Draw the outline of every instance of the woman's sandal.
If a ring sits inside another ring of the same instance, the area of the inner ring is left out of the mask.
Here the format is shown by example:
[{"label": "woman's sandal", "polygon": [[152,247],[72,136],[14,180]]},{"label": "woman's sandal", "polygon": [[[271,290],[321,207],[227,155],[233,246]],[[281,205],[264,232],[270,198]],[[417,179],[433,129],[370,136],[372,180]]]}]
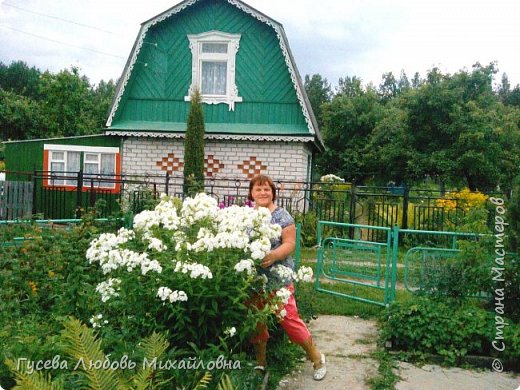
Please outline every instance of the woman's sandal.
[{"label": "woman's sandal", "polygon": [[314,372],[313,377],[314,380],[318,381],[322,380],[325,376],[327,372],[326,365],[325,366],[326,362],[325,356],[322,352],[321,354],[320,361],[321,367],[319,368],[314,368]]}]

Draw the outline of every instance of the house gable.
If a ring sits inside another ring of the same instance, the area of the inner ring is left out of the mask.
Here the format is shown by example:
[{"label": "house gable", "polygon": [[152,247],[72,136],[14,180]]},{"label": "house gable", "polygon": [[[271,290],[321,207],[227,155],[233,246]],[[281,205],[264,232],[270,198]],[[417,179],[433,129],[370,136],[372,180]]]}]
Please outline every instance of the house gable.
[{"label": "house gable", "polygon": [[229,34],[240,34],[239,48],[236,54],[236,85],[242,101],[234,105],[234,111],[226,104],[206,104],[204,109],[207,134],[222,133],[252,135],[273,134],[273,127],[278,135],[287,135],[317,137],[320,143],[317,127],[281,25],[241,2],[234,0],[219,0],[215,1],[191,0],[180,4],[143,24],[120,82],[116,98],[107,122],[108,134],[118,134],[122,131],[131,132],[145,132],[184,133],[190,104],[184,100],[192,81],[192,56],[187,35],[199,34],[210,31],[218,31]]}]

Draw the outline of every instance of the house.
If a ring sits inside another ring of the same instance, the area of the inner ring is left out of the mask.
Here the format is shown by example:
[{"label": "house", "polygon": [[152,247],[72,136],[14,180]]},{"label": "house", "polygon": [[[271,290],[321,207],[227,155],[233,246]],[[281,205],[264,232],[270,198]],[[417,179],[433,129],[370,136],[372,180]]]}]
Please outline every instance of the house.
[{"label": "house", "polygon": [[[210,180],[228,180],[227,187],[260,173],[267,174],[281,182],[300,182],[287,187],[287,190],[298,190],[303,182],[311,180],[314,155],[324,148],[315,118],[281,24],[239,0],[186,0],[143,23],[121,76],[109,114],[104,136],[78,137],[6,143],[7,169],[11,171],[43,170],[40,187],[47,190],[54,188],[66,191],[100,191],[117,193],[121,186],[108,180],[94,182],[93,177],[151,177],[168,175],[168,185],[179,189],[182,182],[184,139],[191,94],[196,88],[201,92],[205,122],[205,175]],[[76,172],[81,170],[85,178],[65,177],[62,172]]]},{"label": "house", "polygon": [[269,174],[278,180],[293,181],[308,181],[311,177],[312,160],[315,153],[323,149],[318,127],[308,100],[282,25],[239,0],[189,0],[181,3],[143,23],[137,37],[118,85],[117,92],[106,125],[106,135],[121,137],[122,168],[125,172],[140,175],[169,172],[174,174],[183,170],[183,143],[191,93],[198,88],[202,96],[206,132],[205,163],[206,176],[248,179],[259,173]]}]

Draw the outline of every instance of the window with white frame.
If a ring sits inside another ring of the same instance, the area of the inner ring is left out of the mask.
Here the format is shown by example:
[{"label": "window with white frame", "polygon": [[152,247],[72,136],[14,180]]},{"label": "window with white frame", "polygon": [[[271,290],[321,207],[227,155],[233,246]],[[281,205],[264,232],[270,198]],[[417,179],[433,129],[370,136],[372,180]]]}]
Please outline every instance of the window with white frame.
[{"label": "window with white frame", "polygon": [[229,110],[234,110],[234,106],[236,102],[242,102],[242,97],[238,96],[238,89],[235,82],[235,64],[236,54],[239,48],[240,34],[230,34],[217,31],[211,31],[205,33],[194,35],[188,35],[192,57],[192,82],[185,100],[189,101],[193,92],[197,89],[201,92],[202,102],[210,104],[224,103],[229,105]]},{"label": "window with white frame", "polygon": [[74,151],[50,151],[49,162],[49,171],[51,171],[51,177],[50,184],[55,186],[62,185],[68,185],[75,186],[77,182],[76,177],[77,173],[80,169],[80,152]]},{"label": "window with white frame", "polygon": [[120,149],[113,147],[94,147],[74,145],[44,145],[44,149],[48,154],[48,165],[47,169],[50,173],[49,185],[56,186],[77,186],[77,174],[81,169],[83,172],[83,187],[109,188],[111,189],[115,188],[116,160]]}]

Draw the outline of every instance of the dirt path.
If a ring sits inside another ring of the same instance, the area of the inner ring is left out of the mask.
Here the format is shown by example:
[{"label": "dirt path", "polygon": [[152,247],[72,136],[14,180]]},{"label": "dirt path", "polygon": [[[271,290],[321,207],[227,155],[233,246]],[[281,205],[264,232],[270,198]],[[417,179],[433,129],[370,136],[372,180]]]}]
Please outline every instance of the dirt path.
[{"label": "dirt path", "polygon": [[322,382],[313,381],[312,376],[313,370],[310,362],[304,362],[299,369],[280,383],[278,390],[311,390],[315,389],[330,390],[348,389],[353,390],[364,390],[369,388],[365,383],[366,379],[377,374],[377,362],[368,357],[375,348],[377,333],[375,322],[362,320],[358,318],[352,317],[322,315],[316,320],[312,321],[309,327],[319,349],[326,355],[328,371],[326,378]]},{"label": "dirt path", "polygon": [[[312,379],[312,366],[308,361],[303,362],[297,370],[280,382],[277,390],[369,390],[366,380],[377,375],[377,362],[370,358],[370,353],[376,349],[377,329],[375,322],[352,317],[322,315],[316,320],[312,321],[309,327],[319,348],[326,355],[328,371],[326,378],[321,382],[317,382]],[[433,365],[418,367],[408,363],[400,362],[398,373],[402,380],[395,385],[396,390],[520,390],[520,376],[508,373],[499,373],[483,370],[469,370],[458,368],[444,368]]]}]

